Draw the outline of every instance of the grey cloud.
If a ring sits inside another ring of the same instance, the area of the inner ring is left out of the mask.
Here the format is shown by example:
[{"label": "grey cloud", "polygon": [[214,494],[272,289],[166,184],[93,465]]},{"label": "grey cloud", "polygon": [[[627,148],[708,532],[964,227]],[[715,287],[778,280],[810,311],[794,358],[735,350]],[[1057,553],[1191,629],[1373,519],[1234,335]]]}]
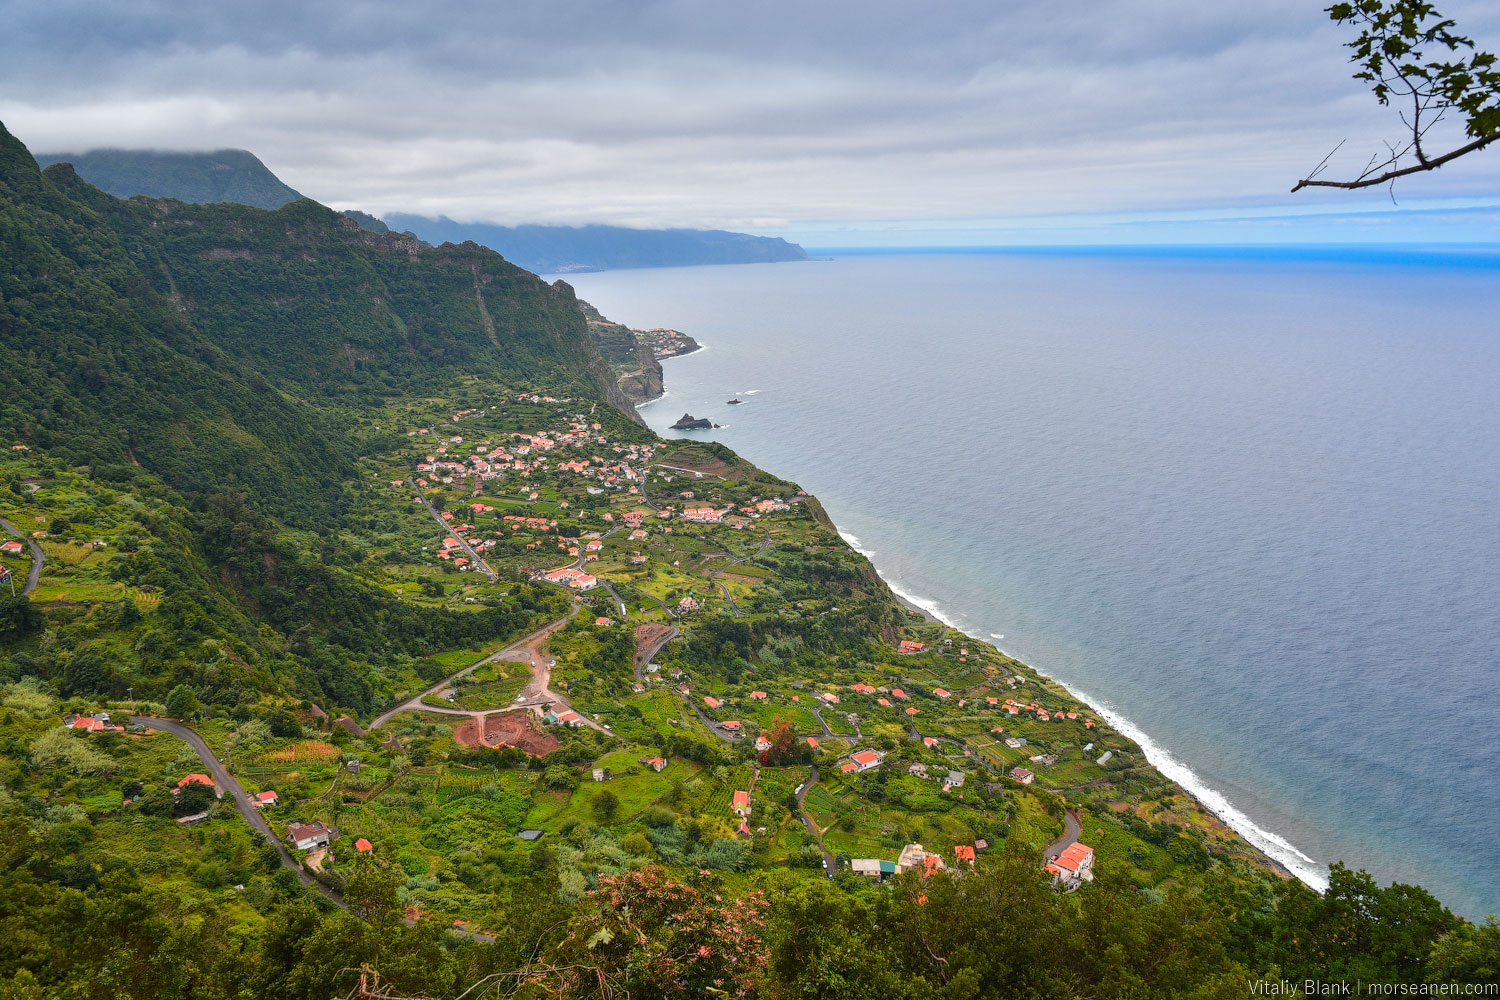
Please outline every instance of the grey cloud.
[{"label": "grey cloud", "polygon": [[[1103,0],[1097,3],[699,3],[427,3],[120,4],[8,0],[0,12],[0,118],[38,150],[107,145],[252,149],[291,185],[330,204],[501,221],[609,222],[640,225],[773,226],[800,220],[939,219],[1268,202],[1340,139],[1369,151],[1395,122],[1349,76],[1339,33],[1314,3],[1205,4],[1194,0]],[[1425,187],[1444,194],[1493,194],[1493,174],[1464,164]],[[1467,30],[1500,46],[1500,15],[1471,0],[1451,10]]]}]

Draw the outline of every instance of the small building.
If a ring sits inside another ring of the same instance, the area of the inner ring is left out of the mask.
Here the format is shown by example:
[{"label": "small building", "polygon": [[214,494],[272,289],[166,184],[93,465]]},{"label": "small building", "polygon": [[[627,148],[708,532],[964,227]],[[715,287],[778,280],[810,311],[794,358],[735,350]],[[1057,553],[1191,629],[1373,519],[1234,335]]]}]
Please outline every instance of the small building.
[{"label": "small building", "polygon": [[931,736],[922,738],[924,745],[929,748],[936,748],[939,744],[939,740]]},{"label": "small building", "polygon": [[666,768],[667,762],[665,758],[658,756],[640,758],[639,763],[644,766],[649,767],[658,774]]},{"label": "small building", "polygon": [[361,774],[362,764],[359,758],[350,757],[345,762],[347,770],[352,774]]},{"label": "small building", "polygon": [[874,750],[864,750],[850,755],[848,763],[855,765],[851,770],[858,774],[875,768],[882,762],[884,754]]},{"label": "small building", "polygon": [[705,705],[712,710],[716,710],[722,707],[722,702],[719,700],[711,696],[705,696],[703,700]]},{"label": "small building", "polygon": [[544,835],[544,831],[540,829],[524,829],[516,834],[517,839],[529,842],[533,842],[538,840]]},{"label": "small building", "polygon": [[750,811],[750,799],[749,792],[744,790],[736,790],[733,794],[732,811],[737,815],[743,818],[749,815]]},{"label": "small building", "polygon": [[750,695],[751,699],[761,701],[765,700],[767,697],[767,692],[763,691],[752,691]]},{"label": "small building", "polygon": [[255,804],[257,808],[265,808],[279,804],[278,794],[273,790],[269,790],[258,793],[255,797]]},{"label": "small building", "polygon": [[177,781],[177,787],[181,789],[191,784],[201,784],[211,788],[215,787],[213,779],[208,775],[200,773],[191,773]]},{"label": "small building", "polygon": [[976,861],[976,850],[975,846],[969,845],[955,845],[954,852],[956,862],[963,863],[973,866]]},{"label": "small building", "polygon": [[945,689],[941,688],[934,688],[933,693],[937,698],[945,700],[951,697],[951,693]]},{"label": "small building", "polygon": [[928,773],[928,766],[924,763],[918,763],[909,764],[908,771],[910,775],[922,778],[926,778]]},{"label": "small building", "polygon": [[1010,776],[1022,784],[1031,785],[1035,779],[1034,773],[1025,768],[1017,766],[1010,771]]},{"label": "small building", "polygon": [[1093,878],[1094,849],[1080,842],[1076,842],[1048,861],[1044,869],[1053,876],[1056,882],[1068,888],[1075,888],[1082,882],[1091,882]]},{"label": "small building", "polygon": [[319,846],[325,846],[330,843],[334,836],[335,831],[320,821],[316,821],[310,824],[290,823],[287,827],[287,834],[296,849],[307,850]]},{"label": "small building", "polygon": [[857,875],[873,879],[877,881],[883,881],[888,877],[897,873],[897,862],[878,859],[852,859],[850,863],[851,870]]},{"label": "small building", "polygon": [[904,847],[896,863],[896,869],[898,873],[920,868],[925,873],[947,869],[946,865],[940,855],[928,851],[919,843],[911,843]]},{"label": "small building", "polygon": [[1097,764],[1104,765],[1113,757],[1113,751],[1105,751],[1097,760]]},{"label": "small building", "polygon": [[601,783],[610,779],[610,772],[608,768],[604,767],[597,767],[592,769],[591,774],[592,780],[597,783]]},{"label": "small building", "polygon": [[966,776],[963,772],[953,770],[949,770],[945,782],[945,787],[952,788],[958,788],[963,786]]},{"label": "small building", "polygon": [[820,742],[814,737],[807,737],[806,742],[810,749],[815,752],[819,752],[821,748]]},{"label": "small building", "polygon": [[370,853],[373,849],[373,845],[366,839],[361,837],[356,840],[354,847],[358,853]]}]

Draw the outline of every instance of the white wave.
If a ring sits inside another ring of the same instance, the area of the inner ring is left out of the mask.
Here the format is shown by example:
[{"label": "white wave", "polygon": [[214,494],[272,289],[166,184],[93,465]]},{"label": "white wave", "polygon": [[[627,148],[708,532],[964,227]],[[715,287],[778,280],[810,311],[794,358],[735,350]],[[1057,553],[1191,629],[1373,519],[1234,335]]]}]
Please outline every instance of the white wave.
[{"label": "white wave", "polygon": [[[1064,687],[1082,702],[1091,707],[1119,732],[1125,735],[1140,746],[1148,761],[1164,775],[1183,787],[1210,812],[1306,884],[1320,892],[1328,888],[1328,870],[1281,836],[1260,826],[1219,791],[1211,787],[1189,767],[1177,759],[1142,730],[1106,703],[1064,683]],[[907,592],[882,574],[893,593],[954,629],[965,630],[936,601]],[[867,558],[873,557],[874,551],[863,548],[857,536],[839,529],[838,533],[850,546]],[[1047,677],[1041,667],[1021,657],[1016,657]],[[992,638],[1003,639],[1003,634],[989,633]],[[1001,649],[1002,655],[1013,655]]]},{"label": "white wave", "polygon": [[1111,726],[1137,743],[1150,763],[1166,776],[1190,792],[1204,807],[1266,854],[1280,863],[1299,879],[1319,892],[1325,891],[1329,884],[1327,867],[1318,863],[1280,835],[1262,827],[1234,805],[1225,795],[1210,786],[1188,766],[1177,759],[1142,730],[1107,704],[1081,690],[1063,684],[1075,697],[1096,709]]},{"label": "white wave", "polygon": [[751,395],[758,394],[761,390],[756,389],[754,390],[746,390],[737,394],[738,395]]}]

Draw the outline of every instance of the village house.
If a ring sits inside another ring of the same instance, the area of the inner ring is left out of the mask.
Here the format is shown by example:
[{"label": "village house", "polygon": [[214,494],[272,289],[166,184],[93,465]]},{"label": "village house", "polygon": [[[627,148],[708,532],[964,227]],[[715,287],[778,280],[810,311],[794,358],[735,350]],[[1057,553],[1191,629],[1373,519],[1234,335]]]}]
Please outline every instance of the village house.
[{"label": "village house", "polygon": [[878,766],[885,756],[882,752],[873,750],[863,750],[850,755],[849,760],[840,766],[841,771],[853,773],[862,773]]},{"label": "village house", "polygon": [[1077,888],[1081,882],[1091,882],[1093,878],[1094,849],[1080,842],[1076,842],[1048,861],[1044,869],[1054,877],[1055,882],[1069,889]]},{"label": "village house", "polygon": [[665,758],[658,756],[640,758],[639,763],[650,768],[654,771],[659,773],[665,769],[667,765]]},{"label": "village house", "polygon": [[310,824],[290,823],[287,827],[288,838],[292,840],[294,847],[299,850],[308,850],[318,846],[325,846],[330,843],[335,835],[335,831],[320,821],[316,821]]},{"label": "village house", "polygon": [[703,700],[705,705],[709,708],[716,710],[722,707],[722,702],[719,700],[711,696],[705,696]]},{"label": "village house", "polygon": [[255,797],[254,805],[258,808],[265,808],[277,805],[279,802],[278,794],[273,790],[269,790],[258,793]]},{"label": "village house", "polygon": [[924,745],[929,748],[936,748],[939,744],[939,740],[933,737],[924,737],[923,740]]},{"label": "village house", "polygon": [[920,869],[925,873],[947,869],[946,865],[940,855],[926,850],[920,843],[912,843],[904,846],[896,863],[897,872],[902,873],[914,869]]},{"label": "village house", "polygon": [[355,847],[356,851],[362,854],[371,852],[374,846],[365,837],[360,837],[355,842]]},{"label": "village house", "polygon": [[897,873],[897,862],[878,859],[851,859],[850,864],[851,870],[857,875],[882,882],[888,877]]},{"label": "village house", "polygon": [[604,767],[597,767],[592,769],[591,775],[594,782],[601,783],[609,780],[610,772],[608,768]]},{"label": "village house", "polygon": [[1034,773],[1027,769],[1018,766],[1011,769],[1010,776],[1022,784],[1031,785],[1035,779]]},{"label": "village house", "polygon": [[908,768],[908,773],[913,776],[923,778],[927,777],[928,771],[928,766],[924,763],[919,763],[910,764]]},{"label": "village house", "polygon": [[750,811],[750,799],[749,792],[744,790],[736,790],[733,794],[732,807],[732,811],[743,819],[749,815]]},{"label": "village house", "polygon": [[949,770],[944,784],[944,790],[962,787],[966,778],[965,773],[953,770]]},{"label": "village house", "polygon": [[954,850],[955,859],[957,863],[966,863],[972,867],[976,862],[975,846],[971,845],[955,845]]}]

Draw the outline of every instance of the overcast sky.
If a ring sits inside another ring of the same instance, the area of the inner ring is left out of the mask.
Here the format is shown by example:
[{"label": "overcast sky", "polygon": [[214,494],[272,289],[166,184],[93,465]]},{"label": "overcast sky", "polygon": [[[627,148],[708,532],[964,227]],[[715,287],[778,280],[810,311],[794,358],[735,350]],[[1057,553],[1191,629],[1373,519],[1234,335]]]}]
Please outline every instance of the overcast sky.
[{"label": "overcast sky", "polygon": [[[1399,212],[1386,193],[1288,195],[1288,188],[1342,138],[1350,140],[1337,165],[1349,173],[1400,126],[1349,73],[1343,30],[1327,21],[1323,0],[1101,0],[1070,4],[1002,0],[711,2],[334,3],[0,0],[0,119],[36,152],[122,147],[251,149],[291,186],[334,207],[447,215],[464,220],[712,227],[783,233],[812,243],[1050,241],[1106,232],[1274,232],[1279,228],[1350,224],[1500,240],[1500,152],[1484,153],[1398,187]],[[1443,9],[1490,50],[1500,47],[1500,4],[1462,0]]]}]

